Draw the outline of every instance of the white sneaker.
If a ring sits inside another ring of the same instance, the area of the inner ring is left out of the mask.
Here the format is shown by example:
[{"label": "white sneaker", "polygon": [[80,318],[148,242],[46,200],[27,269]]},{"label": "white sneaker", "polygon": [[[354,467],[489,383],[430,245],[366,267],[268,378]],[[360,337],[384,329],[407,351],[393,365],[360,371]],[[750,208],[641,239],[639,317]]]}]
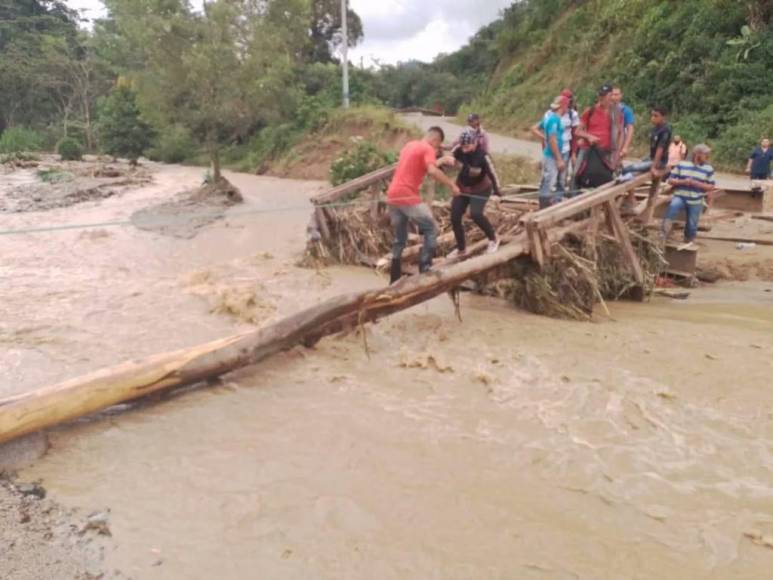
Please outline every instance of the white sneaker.
[{"label": "white sneaker", "polygon": [[459,249],[455,249],[449,253],[446,257],[448,259],[452,259],[463,256],[466,254],[466,250],[464,250],[460,251]]},{"label": "white sneaker", "polygon": [[488,243],[487,250],[486,248],[486,253],[491,254],[489,253],[494,253],[498,250],[500,243],[499,239],[495,239],[497,240],[489,241]]}]

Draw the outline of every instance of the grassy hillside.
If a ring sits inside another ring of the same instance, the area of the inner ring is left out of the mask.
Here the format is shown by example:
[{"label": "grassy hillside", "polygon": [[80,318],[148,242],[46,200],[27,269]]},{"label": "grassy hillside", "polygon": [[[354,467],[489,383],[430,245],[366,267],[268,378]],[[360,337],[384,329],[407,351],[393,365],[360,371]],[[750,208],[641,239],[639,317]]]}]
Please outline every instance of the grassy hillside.
[{"label": "grassy hillside", "polygon": [[[477,75],[497,55],[477,95],[462,107],[461,114],[475,108],[486,115],[489,128],[521,135],[544,111],[553,96],[566,86],[574,88],[583,107],[591,103],[595,88],[603,82],[619,83],[638,115],[637,139],[644,141],[648,127],[648,108],[659,103],[672,111],[672,124],[692,144],[706,140],[715,147],[717,165],[739,169],[752,146],[763,133],[773,134],[773,0],[521,0],[506,10],[501,20],[488,27],[457,54],[440,58],[434,66],[448,70],[449,62],[456,64],[453,73],[462,80],[467,73]],[[476,51],[486,55],[486,60],[465,72],[464,65]]]},{"label": "grassy hillside", "polygon": [[267,162],[264,168],[265,172],[282,177],[329,180],[331,164],[344,154],[366,145],[372,145],[376,151],[395,157],[401,148],[407,141],[420,135],[419,129],[404,125],[390,109],[374,106],[362,106],[344,110],[339,109],[332,112],[326,122],[317,131],[311,131],[300,137],[296,145],[274,159]]}]

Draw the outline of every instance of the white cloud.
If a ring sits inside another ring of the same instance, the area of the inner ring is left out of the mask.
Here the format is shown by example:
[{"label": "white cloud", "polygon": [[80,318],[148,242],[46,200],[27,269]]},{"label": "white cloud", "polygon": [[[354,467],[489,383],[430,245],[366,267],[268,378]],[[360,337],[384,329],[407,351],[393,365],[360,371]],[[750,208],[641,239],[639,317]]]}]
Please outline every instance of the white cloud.
[{"label": "white cloud", "polygon": [[[349,0],[351,6],[362,18],[364,29],[364,37],[360,44],[350,52],[350,59],[358,65],[361,60],[367,65],[377,62],[388,64],[411,60],[432,61],[438,54],[451,52],[463,46],[480,27],[493,21],[503,9],[512,4],[514,0],[443,0],[439,2],[431,0]],[[105,10],[101,0],[65,0],[70,7],[81,10],[84,17],[90,20],[104,16]],[[200,5],[201,0],[193,0],[193,5]]]},{"label": "white cloud", "polygon": [[359,46],[349,53],[351,60],[358,64],[362,58],[367,64],[375,61],[385,64],[393,64],[401,61],[416,60],[428,62],[441,53],[451,52],[463,46],[480,27],[495,20],[502,10],[512,4],[514,0],[444,0],[440,2],[421,0],[350,0],[351,6],[362,18],[364,30],[364,37]]}]

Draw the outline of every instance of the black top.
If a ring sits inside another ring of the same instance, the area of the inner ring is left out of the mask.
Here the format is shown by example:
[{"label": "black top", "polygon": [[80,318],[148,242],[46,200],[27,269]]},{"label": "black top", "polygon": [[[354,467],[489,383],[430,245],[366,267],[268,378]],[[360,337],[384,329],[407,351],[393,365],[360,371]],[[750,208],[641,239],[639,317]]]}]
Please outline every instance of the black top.
[{"label": "black top", "polygon": [[650,134],[650,160],[654,161],[657,149],[662,147],[662,154],[660,163],[661,167],[667,165],[668,159],[668,151],[672,137],[672,129],[670,125],[666,123],[665,125],[653,127]]},{"label": "black top", "polygon": [[468,153],[464,153],[461,147],[457,147],[453,152],[455,159],[463,165],[457,178],[457,183],[462,191],[466,192],[479,191],[493,187],[493,193],[500,196],[500,187],[499,180],[494,167],[493,160],[479,146],[472,152]]},{"label": "black top", "polygon": [[750,157],[752,161],[751,172],[752,176],[762,176],[766,177],[770,175],[771,167],[771,162],[773,159],[773,148],[769,147],[766,152],[762,150],[761,146],[757,146]]}]

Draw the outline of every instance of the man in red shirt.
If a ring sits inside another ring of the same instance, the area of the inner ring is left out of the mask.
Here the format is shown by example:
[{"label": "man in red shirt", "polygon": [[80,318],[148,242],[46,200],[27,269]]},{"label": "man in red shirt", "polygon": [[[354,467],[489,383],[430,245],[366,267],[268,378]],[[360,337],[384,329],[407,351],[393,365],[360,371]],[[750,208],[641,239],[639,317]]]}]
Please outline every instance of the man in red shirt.
[{"label": "man in red shirt", "polygon": [[387,202],[390,208],[390,217],[395,234],[390,275],[390,283],[394,283],[402,276],[401,257],[407,242],[409,221],[415,223],[423,237],[423,244],[419,261],[419,272],[429,271],[436,248],[437,228],[430,208],[421,200],[420,189],[424,179],[428,174],[436,181],[445,185],[456,195],[461,192],[455,182],[441,171],[439,165],[446,162],[445,158],[438,160],[437,156],[445,137],[443,130],[438,127],[431,127],[422,140],[412,141],[406,144],[401,151],[397,168],[387,193]]},{"label": "man in red shirt", "polygon": [[[613,89],[611,85],[603,84],[597,94],[597,101],[595,105],[585,110],[580,119],[580,124],[576,132],[578,140],[577,167],[582,168],[591,148],[595,148],[609,169],[609,177],[611,181],[617,154],[613,150],[614,145],[619,142],[619,133],[613,136],[613,130],[618,132],[622,129],[614,123],[612,108],[617,106],[611,96]],[[577,175],[575,175],[575,191],[577,188]]]}]

